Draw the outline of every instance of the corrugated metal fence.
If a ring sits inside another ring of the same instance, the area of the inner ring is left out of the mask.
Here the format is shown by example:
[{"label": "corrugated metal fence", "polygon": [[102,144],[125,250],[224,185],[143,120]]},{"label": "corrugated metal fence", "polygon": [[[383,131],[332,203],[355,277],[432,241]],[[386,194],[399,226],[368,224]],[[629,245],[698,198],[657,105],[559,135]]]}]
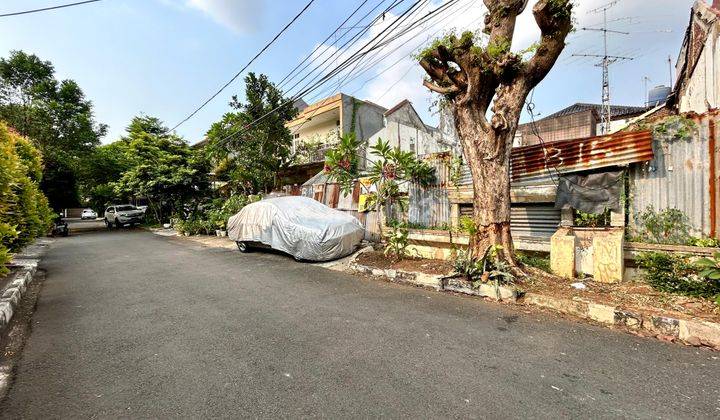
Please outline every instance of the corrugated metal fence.
[{"label": "corrugated metal fence", "polygon": [[657,135],[653,143],[654,159],[648,162],[630,165],[630,225],[634,226],[638,215],[651,206],[657,211],[670,208],[679,210],[686,214],[696,234],[717,237],[717,207],[718,188],[717,173],[718,151],[716,141],[720,124],[720,113],[716,111],[699,116],[692,117],[697,126],[690,137],[685,139],[672,139],[671,136]]},{"label": "corrugated metal fence", "polygon": [[450,205],[447,186],[449,177],[449,169],[447,163],[447,156],[443,155],[430,155],[425,158],[427,163],[435,169],[435,180],[431,185],[423,187],[415,183],[411,184],[408,189],[408,197],[409,201],[408,210],[408,222],[429,227],[439,226],[450,223]]}]

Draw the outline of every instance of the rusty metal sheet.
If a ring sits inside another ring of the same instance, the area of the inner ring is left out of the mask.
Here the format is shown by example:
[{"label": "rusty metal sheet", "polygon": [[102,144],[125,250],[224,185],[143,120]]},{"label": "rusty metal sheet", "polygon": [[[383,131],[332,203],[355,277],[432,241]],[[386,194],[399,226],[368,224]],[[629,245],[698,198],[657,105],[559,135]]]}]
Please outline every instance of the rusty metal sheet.
[{"label": "rusty metal sheet", "polygon": [[717,166],[720,159],[717,140],[720,135],[720,111],[711,111],[701,115],[688,114],[684,116],[691,119],[698,125],[689,139],[669,142],[655,141],[655,158],[647,163],[631,165],[629,175],[630,197],[631,195],[629,220],[631,228],[637,223],[637,216],[651,206],[657,211],[668,209],[676,209],[685,214],[692,228],[692,235],[719,237],[718,228],[720,221],[718,196],[720,183]]},{"label": "rusty metal sheet", "polygon": [[580,139],[566,140],[516,148],[511,153],[512,181],[515,182],[530,178],[545,177],[549,173],[563,173],[595,169],[648,161],[653,158],[652,135],[651,131],[637,131]]}]

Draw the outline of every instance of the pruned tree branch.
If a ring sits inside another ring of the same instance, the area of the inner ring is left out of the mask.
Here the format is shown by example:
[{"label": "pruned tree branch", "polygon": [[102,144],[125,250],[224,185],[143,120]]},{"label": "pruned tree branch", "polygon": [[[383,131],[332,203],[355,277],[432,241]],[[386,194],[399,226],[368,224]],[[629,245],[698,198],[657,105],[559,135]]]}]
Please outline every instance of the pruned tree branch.
[{"label": "pruned tree branch", "polygon": [[428,80],[424,80],[423,85],[432,91],[444,95],[449,95],[454,94],[459,92],[461,90],[457,86],[453,85],[446,87],[442,87]]},{"label": "pruned tree branch", "polygon": [[524,73],[528,79],[529,86],[533,87],[545,77],[554,65],[565,46],[565,40],[572,28],[572,4],[570,0],[540,0],[533,8],[534,17],[541,31],[541,40],[535,54],[527,63]]}]

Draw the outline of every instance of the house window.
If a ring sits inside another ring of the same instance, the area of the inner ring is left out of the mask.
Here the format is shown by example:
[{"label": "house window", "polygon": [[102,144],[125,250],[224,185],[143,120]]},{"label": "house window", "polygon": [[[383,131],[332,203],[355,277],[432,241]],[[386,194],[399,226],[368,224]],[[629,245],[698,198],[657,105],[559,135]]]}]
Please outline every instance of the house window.
[{"label": "house window", "polygon": [[409,147],[410,151],[414,154],[416,153],[416,149],[415,140],[414,138],[410,138],[410,142]]}]

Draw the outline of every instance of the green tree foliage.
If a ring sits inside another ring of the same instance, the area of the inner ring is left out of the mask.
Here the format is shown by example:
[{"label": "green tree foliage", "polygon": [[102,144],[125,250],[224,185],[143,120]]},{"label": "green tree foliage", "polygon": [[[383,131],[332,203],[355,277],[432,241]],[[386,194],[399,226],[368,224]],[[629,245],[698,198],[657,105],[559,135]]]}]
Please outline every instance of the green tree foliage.
[{"label": "green tree foliage", "polygon": [[208,174],[210,169],[208,162],[204,154],[195,151],[182,139],[169,133],[159,120],[153,118],[154,124],[141,128],[137,128],[151,120],[146,117],[136,117],[128,127],[128,135],[122,141],[125,154],[128,167],[114,184],[114,191],[118,196],[146,198],[158,222],[166,220],[171,214],[183,215],[196,211],[201,201],[207,197],[209,190]]},{"label": "green tree foliage", "polygon": [[55,80],[54,68],[49,61],[43,61],[36,56],[19,51],[11,51],[9,58],[0,58],[0,117],[17,130],[20,134],[29,138],[42,154],[45,164],[41,186],[55,208],[69,207],[78,204],[77,174],[82,166],[82,162],[92,151],[106,131],[106,126],[96,123],[93,116],[92,105],[76,82],[72,80]]},{"label": "green tree foliage", "polygon": [[215,166],[214,172],[219,178],[227,181],[235,192],[249,193],[268,192],[274,187],[276,172],[289,163],[292,140],[291,134],[284,123],[295,117],[297,112],[292,102],[283,96],[281,91],[264,75],[250,73],[245,79],[245,102],[241,102],[237,96],[233,96],[230,106],[236,111],[225,114],[221,120],[213,124],[207,134],[209,142],[208,153]]},{"label": "green tree foliage", "polygon": [[115,142],[97,147],[85,160],[83,165],[80,186],[86,197],[88,206],[100,213],[110,204],[118,202],[125,202],[129,197],[116,194],[114,183],[118,181],[126,170],[131,169],[131,162],[127,152],[128,140],[122,139]]},{"label": "green tree foliage", "polygon": [[53,215],[49,207],[47,199],[40,190],[38,185],[42,172],[42,156],[29,140],[10,130],[6,124],[0,121],[0,275],[7,273],[3,265],[9,261],[9,251],[16,250],[39,236],[46,234],[52,221]]}]

